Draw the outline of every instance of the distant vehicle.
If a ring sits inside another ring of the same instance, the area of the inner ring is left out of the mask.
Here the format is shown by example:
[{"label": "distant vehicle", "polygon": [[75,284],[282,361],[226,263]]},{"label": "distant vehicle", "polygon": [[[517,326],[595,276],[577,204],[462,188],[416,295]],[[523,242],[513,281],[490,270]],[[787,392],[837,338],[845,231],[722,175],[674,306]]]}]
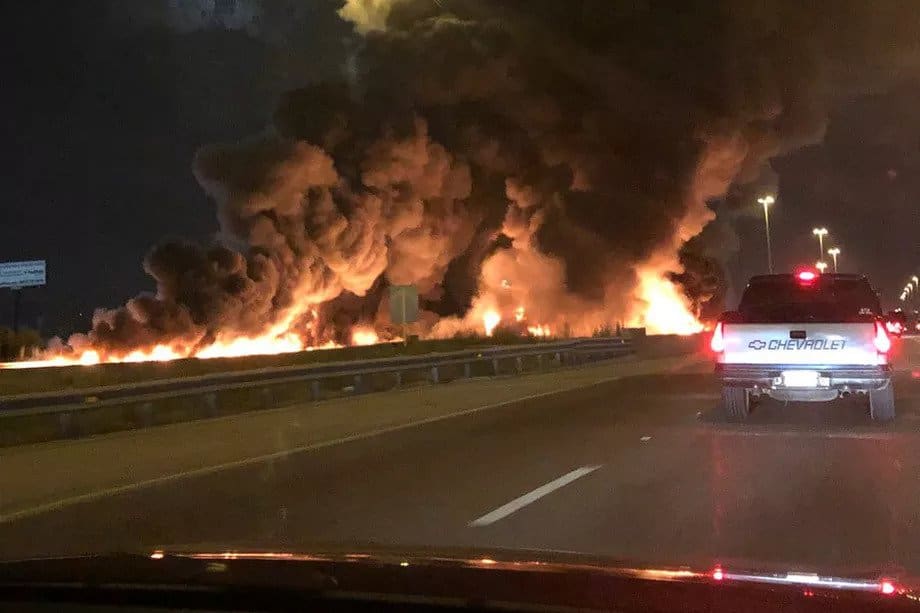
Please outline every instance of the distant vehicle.
[{"label": "distant vehicle", "polygon": [[711,341],[716,361],[716,371],[722,382],[722,400],[729,417],[743,420],[750,412],[752,399],[764,396],[786,401],[828,401],[855,393],[867,395],[873,420],[886,421],[895,417],[894,393],[889,359],[893,341],[887,332],[878,298],[865,277],[851,274],[820,274],[810,269],[791,274],[753,276],[744,292],[737,311],[724,313],[715,327]]},{"label": "distant vehicle", "polygon": [[900,337],[908,331],[908,316],[902,311],[897,310],[893,311],[889,311],[885,318],[885,324],[887,332],[893,336]]},{"label": "distant vehicle", "polygon": [[899,309],[889,313],[888,321],[893,321],[902,324],[903,329],[901,335],[906,336],[920,334],[920,314],[916,311],[904,311]]}]

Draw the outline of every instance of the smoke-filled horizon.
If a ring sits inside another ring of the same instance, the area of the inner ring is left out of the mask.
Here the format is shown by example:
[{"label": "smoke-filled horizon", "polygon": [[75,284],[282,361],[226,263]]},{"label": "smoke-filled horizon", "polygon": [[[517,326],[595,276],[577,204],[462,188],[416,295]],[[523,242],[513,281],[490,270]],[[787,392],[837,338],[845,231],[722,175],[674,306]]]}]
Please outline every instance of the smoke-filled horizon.
[{"label": "smoke-filled horizon", "polygon": [[[71,345],[119,353],[158,344],[179,345],[188,353],[231,335],[296,334],[307,345],[345,341],[356,323],[386,325],[384,295],[388,284],[416,284],[422,299],[425,332],[444,336],[479,325],[487,312],[550,328],[555,333],[585,333],[616,321],[664,329],[683,314],[660,308],[673,305],[673,279],[690,310],[719,307],[719,267],[694,240],[716,215],[707,203],[758,179],[768,158],[821,138],[829,103],[859,92],[882,90],[916,73],[918,8],[909,2],[839,2],[831,10],[775,1],[741,6],[733,1],[674,4],[542,1],[489,3],[471,0],[349,0],[339,12],[356,30],[338,82],[310,83],[282,95],[268,129],[235,142],[203,146],[192,163],[196,179],[216,204],[220,231],[213,246],[173,240],[154,247],[144,265],[157,284],[156,295],[141,295],[120,308],[96,312],[91,332],[72,338]],[[260,3],[247,4],[258,15]]]}]

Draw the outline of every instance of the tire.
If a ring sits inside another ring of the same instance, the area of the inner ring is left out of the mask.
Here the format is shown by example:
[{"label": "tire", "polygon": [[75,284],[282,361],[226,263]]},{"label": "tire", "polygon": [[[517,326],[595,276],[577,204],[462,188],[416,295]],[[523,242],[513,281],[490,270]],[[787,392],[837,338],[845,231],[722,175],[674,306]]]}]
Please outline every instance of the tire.
[{"label": "tire", "polygon": [[750,412],[751,400],[750,394],[747,389],[740,387],[732,387],[724,386],[722,389],[722,402],[728,417],[735,420],[743,420],[747,418]]},{"label": "tire", "polygon": [[884,388],[877,390],[872,390],[868,393],[869,397],[870,414],[873,421],[881,422],[885,422],[893,420],[895,416],[895,404],[894,397],[893,382],[889,381]]}]

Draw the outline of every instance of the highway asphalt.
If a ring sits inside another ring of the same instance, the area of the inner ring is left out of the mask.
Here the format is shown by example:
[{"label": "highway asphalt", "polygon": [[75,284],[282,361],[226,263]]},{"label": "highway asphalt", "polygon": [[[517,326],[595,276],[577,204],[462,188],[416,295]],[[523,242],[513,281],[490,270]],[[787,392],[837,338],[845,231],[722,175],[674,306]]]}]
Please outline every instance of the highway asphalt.
[{"label": "highway asphalt", "polygon": [[907,371],[896,377],[899,417],[891,424],[877,425],[870,422],[864,402],[852,399],[823,404],[763,402],[745,425],[726,423],[718,409],[717,387],[713,375],[699,372],[627,378],[256,464],[178,480],[0,524],[0,556],[8,558],[202,543],[304,549],[326,543],[381,544],[549,549],[590,552],[653,563],[706,563],[713,560],[804,569],[874,569],[894,564],[920,575],[920,373]]}]

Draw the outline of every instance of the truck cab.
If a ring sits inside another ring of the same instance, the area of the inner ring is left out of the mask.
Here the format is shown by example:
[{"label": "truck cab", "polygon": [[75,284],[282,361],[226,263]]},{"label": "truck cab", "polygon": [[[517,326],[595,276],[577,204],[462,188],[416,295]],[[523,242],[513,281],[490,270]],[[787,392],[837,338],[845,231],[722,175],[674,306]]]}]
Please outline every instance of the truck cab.
[{"label": "truck cab", "polygon": [[848,274],[821,274],[806,269],[797,273],[756,276],[751,279],[744,292],[737,311],[723,313],[716,325],[710,344],[715,356],[717,376],[721,379],[723,404],[730,418],[743,419],[749,414],[752,400],[764,395],[784,401],[828,401],[853,394],[867,395],[872,418],[881,422],[893,419],[895,410],[889,359],[892,343],[885,326],[878,297],[865,276]]}]

